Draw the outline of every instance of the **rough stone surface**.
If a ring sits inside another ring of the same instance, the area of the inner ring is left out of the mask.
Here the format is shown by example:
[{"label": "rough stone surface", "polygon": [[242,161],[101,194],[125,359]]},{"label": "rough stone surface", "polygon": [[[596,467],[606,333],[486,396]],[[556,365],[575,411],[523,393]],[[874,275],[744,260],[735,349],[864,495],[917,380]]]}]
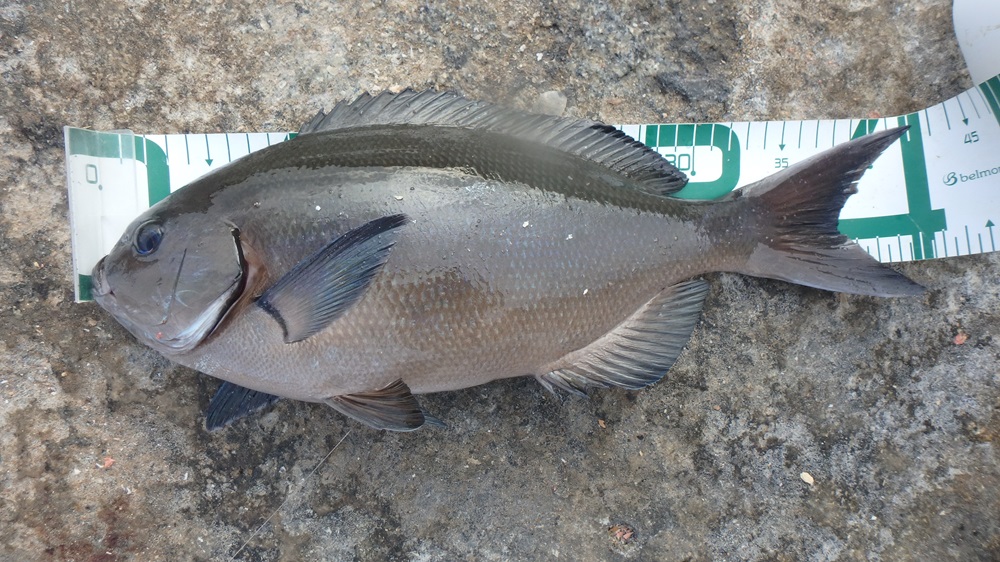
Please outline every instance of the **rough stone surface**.
[{"label": "rough stone surface", "polygon": [[0,468],[0,559],[7,560],[709,560],[995,560],[1000,548],[1000,377],[1000,257],[992,255],[905,265],[904,272],[930,289],[924,298],[902,299],[849,297],[732,275],[715,275],[706,310],[688,350],[664,381],[642,392],[600,391],[590,400],[557,401],[524,378],[425,398],[426,407],[449,423],[448,429],[395,434],[366,430],[322,406],[287,402],[217,434],[203,431],[202,412],[217,383],[145,350],[94,305],[72,303],[62,125],[155,132],[294,130],[320,107],[369,89],[436,86],[523,108],[553,89],[567,96],[567,114],[621,123],[900,115],[938,102],[971,86],[954,38],[947,0],[593,1],[324,3],[308,0],[173,2],[72,0],[67,2],[5,0],[0,6]]}]

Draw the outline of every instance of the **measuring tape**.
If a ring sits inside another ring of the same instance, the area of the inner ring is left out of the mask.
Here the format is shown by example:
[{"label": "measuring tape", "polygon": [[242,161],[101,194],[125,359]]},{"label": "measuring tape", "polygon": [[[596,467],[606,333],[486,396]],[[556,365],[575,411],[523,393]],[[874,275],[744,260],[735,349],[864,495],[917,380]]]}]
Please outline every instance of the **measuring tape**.
[{"label": "measuring tape", "polygon": [[[697,124],[624,125],[619,128],[654,149],[689,176],[690,182],[676,197],[711,200],[852,138],[905,124],[911,129],[884,153],[860,181],[858,194],[850,198],[841,215],[840,230],[881,262],[909,261],[996,251],[1000,238],[1000,117],[1000,76],[995,76],[964,93],[922,111],[891,118],[796,121],[740,122]],[[128,224],[148,207],[198,177],[236,159],[294,136],[287,133],[138,135],[128,132],[100,132],[66,127],[65,132],[66,159],[76,300],[90,300],[90,272],[98,260],[110,251]]]},{"label": "measuring tape", "polygon": [[891,118],[800,121],[745,122],[692,125],[652,125],[626,126],[622,129],[656,149],[690,177],[689,185],[676,196],[712,200],[740,186],[752,183],[805,158],[864,134],[908,124],[909,132],[880,157],[859,183],[859,193],[849,199],[841,215],[840,230],[881,262],[898,262],[996,251],[1000,232],[995,233],[994,221],[1000,222],[1000,187],[1000,78],[994,77],[979,86],[923,111]]}]

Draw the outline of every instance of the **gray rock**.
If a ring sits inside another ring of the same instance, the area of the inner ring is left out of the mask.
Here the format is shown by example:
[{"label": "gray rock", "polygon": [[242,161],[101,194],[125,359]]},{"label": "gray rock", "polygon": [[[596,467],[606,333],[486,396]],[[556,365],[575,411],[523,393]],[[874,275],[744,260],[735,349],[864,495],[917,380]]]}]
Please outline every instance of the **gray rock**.
[{"label": "gray rock", "polygon": [[803,2],[799,0],[647,3],[567,2],[320,3],[307,0],[190,4],[119,0],[67,2],[7,0],[0,13],[0,295],[0,560],[622,560],[989,560],[1000,550],[1000,380],[996,366],[1000,350],[1000,258],[992,255],[907,264],[900,269],[930,289],[923,299],[883,299],[848,297],[731,275],[714,275],[704,318],[687,350],[665,380],[643,392],[599,391],[589,400],[556,401],[529,380],[513,380],[423,399],[449,428],[401,435],[365,430],[323,406],[288,402],[216,434],[202,430],[202,413],[217,382],[172,364],[142,347],[94,305],[72,303],[61,126],[131,129],[139,133],[291,130],[337,99],[393,87],[449,87],[470,96],[525,107],[554,85],[573,101],[570,114],[617,123],[844,117],[901,114],[931,105],[969,88],[945,0]]},{"label": "gray rock", "polygon": [[531,110],[536,113],[558,116],[563,114],[567,106],[568,101],[566,95],[559,91],[551,90],[553,91],[547,91],[539,95],[532,106]]}]

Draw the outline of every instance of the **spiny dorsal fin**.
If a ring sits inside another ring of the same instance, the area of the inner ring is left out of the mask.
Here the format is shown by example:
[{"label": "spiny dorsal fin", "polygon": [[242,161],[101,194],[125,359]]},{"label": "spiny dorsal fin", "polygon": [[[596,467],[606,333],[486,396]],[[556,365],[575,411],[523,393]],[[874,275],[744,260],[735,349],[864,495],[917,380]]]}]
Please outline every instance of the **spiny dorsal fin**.
[{"label": "spiny dorsal fin", "polygon": [[381,125],[426,125],[484,130],[530,142],[539,143],[598,163],[639,183],[645,191],[665,196],[675,193],[687,183],[687,177],[657,153],[619,130],[593,121],[526,113],[484,102],[468,100],[453,92],[440,92],[428,90],[419,93],[409,89],[398,93],[384,92],[374,96],[366,93],[351,102],[340,102],[327,114],[319,113],[299,131],[300,135],[320,132]]},{"label": "spiny dorsal fin", "polygon": [[633,390],[645,387],[661,379],[674,363],[687,342],[699,318],[709,284],[699,279],[686,281],[667,288],[645,304],[627,320],[583,349],[570,353],[551,366],[551,370],[537,378],[546,389],[553,391],[557,388],[580,395],[589,387],[615,386]]}]

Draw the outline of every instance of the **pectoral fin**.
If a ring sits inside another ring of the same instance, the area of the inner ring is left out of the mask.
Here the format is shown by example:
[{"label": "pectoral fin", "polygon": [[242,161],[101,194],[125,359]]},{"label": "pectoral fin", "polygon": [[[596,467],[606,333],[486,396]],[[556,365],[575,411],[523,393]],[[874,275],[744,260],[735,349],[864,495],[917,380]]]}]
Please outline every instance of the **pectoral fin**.
[{"label": "pectoral fin", "polygon": [[708,284],[701,280],[690,280],[668,287],[611,331],[582,349],[573,352],[554,363],[545,374],[536,377],[546,389],[553,391],[558,388],[581,396],[588,387],[615,386],[630,389],[639,389],[660,380],[671,367],[685,346],[700,316],[703,302],[708,290]]},{"label": "pectoral fin", "polygon": [[229,382],[223,382],[212,399],[206,412],[206,430],[213,431],[222,428],[237,420],[250,415],[270,405],[279,400],[277,396],[239,386]]},{"label": "pectoral fin", "polygon": [[341,413],[374,428],[398,431],[412,431],[427,423],[434,425],[443,425],[440,421],[424,413],[405,383],[399,380],[382,389],[370,392],[335,396],[324,401]]},{"label": "pectoral fin", "polygon": [[376,219],[346,233],[298,264],[261,295],[256,303],[282,326],[285,343],[293,343],[306,339],[323,329],[360,299],[374,277],[385,263],[396,238],[396,230],[408,221],[406,215],[398,214]]}]

